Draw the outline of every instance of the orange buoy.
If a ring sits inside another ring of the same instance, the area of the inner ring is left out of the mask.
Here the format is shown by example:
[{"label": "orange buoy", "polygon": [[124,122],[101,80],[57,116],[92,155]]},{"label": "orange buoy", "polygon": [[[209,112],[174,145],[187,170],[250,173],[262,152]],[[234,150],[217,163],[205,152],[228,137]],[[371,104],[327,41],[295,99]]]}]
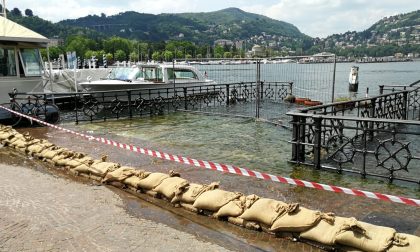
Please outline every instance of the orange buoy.
[{"label": "orange buoy", "polygon": [[310,101],[310,99],[308,98],[295,98],[295,103],[298,104],[304,104],[306,100],[307,101]]}]

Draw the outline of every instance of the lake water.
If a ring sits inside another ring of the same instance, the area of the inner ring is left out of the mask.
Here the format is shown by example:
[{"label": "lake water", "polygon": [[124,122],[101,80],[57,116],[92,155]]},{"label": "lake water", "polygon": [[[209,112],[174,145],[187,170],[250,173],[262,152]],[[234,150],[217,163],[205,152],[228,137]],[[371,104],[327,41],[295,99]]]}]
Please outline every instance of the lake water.
[{"label": "lake water", "polygon": [[[420,79],[420,61],[414,61],[412,62],[374,63],[337,63],[336,68],[335,93],[335,97],[346,97],[353,96],[364,97],[366,93],[366,88],[369,88],[369,94],[372,95],[378,94],[379,89],[378,85],[406,85],[414,82]],[[293,82],[293,93],[300,97],[307,97],[325,102],[331,101],[332,94],[334,65],[332,63],[314,64],[305,64],[287,63],[285,64],[261,64],[261,81],[282,81]],[[202,72],[206,72],[211,80],[213,79],[220,83],[256,81],[256,64],[249,64],[247,65],[210,65],[198,66]],[[359,67],[359,90],[357,94],[348,92],[348,80],[351,67],[355,65]]]},{"label": "lake water", "polygon": [[[77,128],[103,135],[115,135],[145,143],[153,148],[164,150],[170,153],[193,157],[199,159],[235,165],[278,175],[300,178],[323,183],[350,187],[420,198],[420,194],[416,185],[392,185],[373,179],[363,179],[355,175],[340,175],[323,171],[315,171],[311,168],[293,166],[287,162],[291,156],[291,146],[288,142],[291,138],[291,130],[286,127],[275,125],[253,119],[177,112],[165,115],[129,120],[123,120],[81,124]],[[328,82],[333,79],[327,74],[332,68],[332,64],[312,64],[308,65],[292,64],[272,65],[261,65],[262,79],[268,81],[273,78],[276,72],[295,82],[294,91],[326,98],[330,97],[329,89],[333,86]],[[409,84],[420,79],[420,62],[405,62],[403,63],[383,63],[359,64],[359,96],[364,96],[364,90],[369,86],[371,95],[378,94],[378,84],[390,84],[394,85]],[[221,66],[199,66],[204,67],[210,78],[216,79],[225,76],[232,82],[241,78],[254,79],[255,65],[248,65],[234,66],[225,65]],[[285,114],[288,110],[293,109],[294,105],[283,106],[281,109],[276,105],[265,102],[262,107],[263,118],[278,122],[286,126],[289,119]],[[337,66],[336,85],[336,96],[348,96],[348,76],[352,63],[341,63]],[[253,116],[255,105],[250,104],[243,106],[238,105],[221,108],[223,113],[232,114],[246,114]],[[324,82],[318,89],[313,85]],[[249,74],[244,77],[242,73]]]}]

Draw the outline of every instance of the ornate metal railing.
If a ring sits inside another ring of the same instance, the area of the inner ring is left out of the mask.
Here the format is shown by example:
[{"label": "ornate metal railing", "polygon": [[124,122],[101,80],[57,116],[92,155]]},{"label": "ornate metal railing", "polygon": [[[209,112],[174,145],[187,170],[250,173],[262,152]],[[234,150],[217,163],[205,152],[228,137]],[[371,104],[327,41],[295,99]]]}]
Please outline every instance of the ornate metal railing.
[{"label": "ornate metal railing", "polygon": [[401,91],[364,99],[336,103],[293,111],[287,114],[292,117],[293,134],[291,142],[292,148],[292,155],[291,162],[313,166],[317,169],[326,169],[336,171],[340,173],[345,172],[357,173],[363,177],[370,176],[384,178],[390,181],[396,180],[420,183],[420,133],[418,88],[409,90],[406,89]]},{"label": "ornate metal railing", "polygon": [[[292,92],[292,82],[241,82],[239,83],[202,85],[182,87],[162,88],[127,90],[99,92],[61,93],[47,94],[25,93],[11,93],[12,104],[19,105],[14,108],[26,107],[28,103],[47,104],[55,104],[59,106],[61,111],[61,118],[67,120],[72,120],[77,123],[83,121],[106,120],[116,118],[131,118],[136,116],[153,115],[179,110],[200,110],[211,107],[230,105],[239,102],[246,102],[264,99],[277,102],[282,102],[286,96]],[[18,112],[26,113],[25,109]]]}]

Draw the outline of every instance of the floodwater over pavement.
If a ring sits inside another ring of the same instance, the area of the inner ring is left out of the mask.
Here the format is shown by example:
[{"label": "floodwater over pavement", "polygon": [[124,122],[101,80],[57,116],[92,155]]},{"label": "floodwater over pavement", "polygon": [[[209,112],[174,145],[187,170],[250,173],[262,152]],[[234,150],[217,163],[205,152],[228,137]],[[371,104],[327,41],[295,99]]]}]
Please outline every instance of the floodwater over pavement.
[{"label": "floodwater over pavement", "polygon": [[[358,176],[345,174],[341,175],[330,172],[316,171],[308,167],[293,166],[287,163],[290,153],[290,147],[287,141],[290,137],[290,130],[251,119],[197,115],[182,112],[148,118],[80,124],[81,125],[65,124],[64,127],[97,136],[102,136],[120,142],[169,153],[244,167],[277,175],[302,179],[328,184],[407,197],[420,198],[418,185],[394,185],[375,179],[362,179]],[[297,202],[308,208],[335,213],[340,216],[352,217],[375,224],[393,227],[402,232],[420,234],[420,213],[416,207],[353,196],[287,185],[201,169],[130,152],[121,149],[91,141],[52,129],[44,128],[34,128],[29,131],[39,138],[44,137],[57,144],[98,157],[108,153],[110,160],[152,171],[167,172],[173,168],[189,181],[208,184],[214,181],[220,181],[222,189],[257,195],[289,202]]]}]

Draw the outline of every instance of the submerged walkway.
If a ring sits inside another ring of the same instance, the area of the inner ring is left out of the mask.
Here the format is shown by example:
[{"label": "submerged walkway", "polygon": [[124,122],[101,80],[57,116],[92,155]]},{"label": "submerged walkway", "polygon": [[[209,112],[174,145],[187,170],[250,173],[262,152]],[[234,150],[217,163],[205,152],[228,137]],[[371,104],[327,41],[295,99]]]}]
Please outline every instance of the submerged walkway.
[{"label": "submerged walkway", "polygon": [[19,166],[0,164],[0,251],[196,251],[198,247],[200,251],[226,251],[225,249],[212,243],[200,241],[194,236],[152,221],[130,216],[123,208],[122,200],[114,193],[103,186],[94,186],[80,183],[38,171]]}]

